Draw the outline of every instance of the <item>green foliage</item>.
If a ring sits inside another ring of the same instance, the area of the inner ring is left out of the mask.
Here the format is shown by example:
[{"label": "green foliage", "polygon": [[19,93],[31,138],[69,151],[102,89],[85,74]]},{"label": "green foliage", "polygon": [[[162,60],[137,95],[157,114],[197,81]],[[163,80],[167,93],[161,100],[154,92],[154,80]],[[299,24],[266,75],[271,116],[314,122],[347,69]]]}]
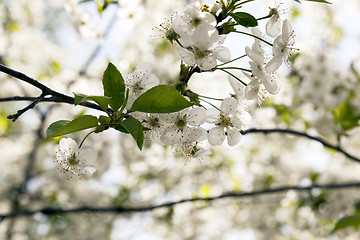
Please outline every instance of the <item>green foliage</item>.
[{"label": "green foliage", "polygon": [[334,118],[334,122],[339,125],[341,126],[342,130],[346,131],[357,126],[359,126],[360,115],[356,114],[356,109],[350,104],[350,100],[352,97],[350,94],[350,97],[342,103],[336,108],[332,110],[332,113]]},{"label": "green foliage", "polygon": [[123,103],[125,96],[125,87],[124,80],[121,74],[115,66],[111,63],[109,63],[106,70],[105,71],[103,77],[103,81],[104,95],[111,98],[110,105],[113,110],[116,111],[120,108]]},{"label": "green foliage", "polygon": [[281,117],[282,121],[288,125],[286,126],[290,126],[291,120],[291,112],[287,106],[285,105],[273,105],[273,108],[274,106],[277,112]]},{"label": "green foliage", "polygon": [[135,140],[140,150],[142,149],[143,142],[144,138],[143,132],[143,128],[141,124],[137,119],[133,118],[129,118],[120,123],[126,130],[126,131],[130,133],[131,135]]},{"label": "green foliage", "polygon": [[189,97],[190,101],[191,102],[195,104],[196,105],[200,106],[200,104],[199,95],[195,93],[190,90],[186,90],[184,94],[185,96]]},{"label": "green foliage", "polygon": [[103,96],[90,96],[82,94],[74,93],[75,98],[74,105],[78,105],[80,102],[90,100],[95,102],[105,111],[107,111],[108,106],[110,103],[112,98],[111,97]]},{"label": "green foliage", "polygon": [[229,15],[240,25],[246,27],[254,27],[258,25],[258,23],[256,19],[250,14],[243,12],[236,12]]},{"label": "green foliage", "polygon": [[75,119],[71,121],[61,120],[55,122],[50,125],[47,130],[46,133],[47,138],[50,138],[59,136],[91,128],[99,126],[98,125],[98,120],[96,117],[89,115],[83,115],[83,116],[76,118]]},{"label": "green foliage", "polygon": [[138,111],[148,113],[167,113],[176,112],[188,107],[194,105],[188,101],[174,88],[170,86],[166,85],[160,85],[152,88],[147,91],[138,97],[133,104],[129,111],[130,112]]},{"label": "green foliage", "polygon": [[325,191],[313,192],[315,191],[309,190],[308,192],[308,196],[307,196],[299,201],[298,206],[299,208],[305,206],[310,206],[314,211],[318,211],[321,205],[326,203],[326,199],[328,195],[329,194]]},{"label": "green foliage", "polygon": [[360,215],[349,215],[351,216],[347,216],[343,217],[337,221],[333,230],[332,229],[332,233],[338,230],[348,227],[352,226],[354,227],[358,227],[360,224]]}]

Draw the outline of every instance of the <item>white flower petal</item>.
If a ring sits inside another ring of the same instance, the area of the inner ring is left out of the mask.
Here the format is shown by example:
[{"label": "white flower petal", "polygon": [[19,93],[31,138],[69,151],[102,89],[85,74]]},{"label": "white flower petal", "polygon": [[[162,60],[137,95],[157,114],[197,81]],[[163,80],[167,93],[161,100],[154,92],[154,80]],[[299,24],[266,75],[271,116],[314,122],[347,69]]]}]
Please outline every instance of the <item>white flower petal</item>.
[{"label": "white flower petal", "polygon": [[206,119],[206,111],[205,109],[200,107],[196,107],[196,108],[191,109],[188,111],[187,122],[189,125],[194,126],[199,126],[204,123],[205,123]]},{"label": "white flower petal", "polygon": [[227,141],[229,146],[233,146],[237,145],[240,141],[242,136],[238,130],[234,129],[227,128]]},{"label": "white flower petal", "polygon": [[203,51],[210,49],[217,41],[218,43],[219,37],[218,30],[213,26],[207,23],[203,23],[199,25],[198,25],[195,30],[192,36],[192,40],[194,45],[199,49]]},{"label": "white flower petal", "polygon": [[220,116],[220,112],[216,109],[212,108],[211,109],[207,109],[206,112],[207,117],[206,118],[206,122],[211,123],[217,123],[215,122],[219,121]]},{"label": "white flower petal", "polygon": [[177,46],[176,49],[177,53],[178,53],[180,58],[188,65],[191,66],[195,66],[196,64],[196,60],[194,54],[190,51],[179,46]]},{"label": "white flower petal", "polygon": [[248,57],[254,62],[258,65],[259,65],[263,64],[264,60],[264,56],[258,53],[252,49],[248,46],[246,46],[245,51]]},{"label": "white flower petal", "polygon": [[225,132],[223,127],[215,127],[211,129],[210,130],[208,136],[208,141],[211,145],[216,146],[216,145],[220,145],[224,142],[225,138]]},{"label": "white flower petal", "polygon": [[281,35],[284,42],[288,42],[289,39],[293,33],[293,29],[291,25],[291,22],[287,19],[286,19],[283,24],[282,29],[282,35]]},{"label": "white flower petal", "polygon": [[89,165],[89,166],[84,167],[81,171],[82,173],[87,174],[94,174],[92,173],[96,172],[96,167],[94,166]]},{"label": "white flower petal", "polygon": [[208,56],[203,57],[205,58],[199,59],[197,63],[202,70],[210,70],[216,66],[217,65],[215,56],[211,55],[206,55]]},{"label": "white flower petal", "polygon": [[231,76],[229,76],[228,79],[229,82],[237,97],[238,99],[238,97],[242,97],[244,92],[244,85],[239,81],[233,77]]},{"label": "white flower petal", "polygon": [[277,82],[273,77],[269,76],[264,79],[262,79],[263,81],[263,83],[267,91],[271,94],[277,94],[279,92],[280,88],[279,84]]},{"label": "white flower petal", "polygon": [[184,137],[183,142],[194,142],[198,140],[202,137],[204,133],[201,128],[189,128],[189,127],[184,129],[184,134],[183,132]]},{"label": "white flower petal", "polygon": [[266,24],[265,28],[266,30],[266,34],[269,36],[274,38],[280,34],[281,28],[281,22],[278,15],[276,14],[274,14]]},{"label": "white flower petal", "polygon": [[141,80],[142,86],[145,90],[147,90],[157,85],[159,85],[159,79],[153,74],[148,75],[144,76]]},{"label": "white flower petal", "polygon": [[282,64],[283,60],[282,62],[282,57],[280,56],[275,56],[267,63],[265,68],[266,72],[270,73],[274,73]]},{"label": "white flower petal", "polygon": [[221,104],[220,110],[226,115],[228,115],[236,112],[237,111],[238,103],[236,99],[232,97],[227,97],[229,98],[225,98]]},{"label": "white flower petal", "polygon": [[253,99],[257,98],[259,87],[260,83],[258,79],[254,79],[249,83],[248,84],[245,89],[245,98],[249,100],[255,100]]},{"label": "white flower petal", "polygon": [[78,149],[77,143],[72,139],[70,138],[62,138],[59,143],[59,150],[64,152],[69,156],[73,153],[77,151]]},{"label": "white flower petal", "polygon": [[218,46],[214,48],[213,52],[215,56],[218,60],[222,62],[226,62],[230,61],[231,57],[231,55],[230,50],[226,47],[222,46]]}]

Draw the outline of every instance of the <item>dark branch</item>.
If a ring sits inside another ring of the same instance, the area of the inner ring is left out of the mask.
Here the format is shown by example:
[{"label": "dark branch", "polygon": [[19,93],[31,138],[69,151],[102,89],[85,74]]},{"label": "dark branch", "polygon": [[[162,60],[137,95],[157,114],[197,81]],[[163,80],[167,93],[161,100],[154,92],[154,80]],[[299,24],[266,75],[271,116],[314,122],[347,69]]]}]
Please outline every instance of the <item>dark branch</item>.
[{"label": "dark branch", "polygon": [[22,73],[11,69],[1,64],[0,65],[0,71],[5,73],[18,79],[28,83],[34,86],[39,89],[46,95],[50,95],[52,90],[47,87],[39,82],[33,79]]},{"label": "dark branch", "polygon": [[241,132],[243,135],[251,133],[262,133],[266,134],[273,133],[277,133],[288,134],[307,138],[316,141],[320,143],[324,146],[337,151],[343,154],[348,158],[359,163],[360,163],[360,158],[354,156],[350,154],[343,149],[338,145],[334,145],[326,141],[319,137],[315,137],[307,134],[306,133],[288,129],[249,129]]},{"label": "dark branch", "polygon": [[0,215],[0,221],[1,221],[7,218],[14,218],[22,216],[30,216],[37,213],[42,213],[47,215],[58,214],[79,213],[83,212],[104,213],[123,213],[142,212],[149,211],[160,208],[169,207],[188,202],[204,201],[209,202],[220,199],[233,197],[238,198],[250,197],[262,195],[266,195],[284,192],[291,190],[298,191],[308,191],[314,189],[333,190],[338,189],[342,189],[355,188],[360,187],[360,182],[350,182],[352,183],[334,184],[329,184],[306,186],[287,186],[253,191],[241,192],[231,192],[219,195],[214,197],[204,198],[200,197],[196,198],[183,199],[178,201],[174,201],[156,205],[133,207],[120,206],[114,207],[91,207],[85,206],[77,208],[68,209],[64,209],[54,208],[49,207],[37,210],[29,210],[17,211],[6,214]]},{"label": "dark branch", "polygon": [[35,107],[35,105],[41,101],[45,96],[42,94],[37,98],[30,104],[26,107],[20,110],[15,114],[14,115],[10,115],[6,118],[11,119],[14,123],[22,114],[31,109]]},{"label": "dark branch", "polygon": [[[16,114],[8,116],[8,118],[15,120],[22,114],[28,110],[34,107],[37,103],[42,102],[52,102],[63,103],[74,104],[74,98],[70,96],[60,93],[51,89],[39,82],[35,80],[20,72],[11,69],[5,66],[0,64],[0,71],[25,82],[41,90],[42,92],[41,96],[37,98],[29,97],[14,97],[0,98],[0,102],[9,101],[23,101],[28,100],[33,102],[25,108],[21,110]],[[83,102],[78,105],[80,105],[98,110],[103,111],[101,107],[96,104],[88,102]],[[50,96],[52,97],[45,97]]]},{"label": "dark branch", "polygon": [[0,102],[18,101],[34,101],[39,98],[35,97],[29,97],[13,96],[15,97],[10,97],[0,98]]}]

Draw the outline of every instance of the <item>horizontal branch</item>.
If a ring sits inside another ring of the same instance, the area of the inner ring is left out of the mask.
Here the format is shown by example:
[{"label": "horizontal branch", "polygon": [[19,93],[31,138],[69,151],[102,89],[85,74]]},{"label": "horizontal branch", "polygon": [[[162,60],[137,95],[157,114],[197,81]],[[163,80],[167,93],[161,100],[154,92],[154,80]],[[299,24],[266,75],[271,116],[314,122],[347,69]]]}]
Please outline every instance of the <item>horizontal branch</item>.
[{"label": "horizontal branch", "polygon": [[[22,97],[16,96],[14,97],[0,98],[0,102],[11,101],[32,101],[33,103],[29,105],[30,108],[27,107],[20,111],[26,110],[26,111],[33,107],[38,103],[43,102],[52,102],[63,103],[74,104],[75,99],[72,97],[58,92],[53,90],[34,79],[22,73],[9,68],[5,66],[0,64],[0,72],[3,72],[11,76],[27,83],[41,90],[42,92],[41,97]],[[82,102],[78,105],[80,105],[98,110],[103,111],[99,105],[93,103],[87,102]],[[17,114],[9,116],[16,116]],[[20,115],[25,112],[25,111],[20,114]],[[50,96],[52,97],[45,97]]]},{"label": "horizontal branch", "polygon": [[237,198],[252,197],[256,196],[273,194],[277,193],[286,192],[290,190],[299,191],[308,191],[314,189],[333,190],[338,189],[342,189],[355,188],[360,187],[360,182],[349,182],[351,183],[334,184],[336,183],[328,184],[323,184],[308,186],[287,186],[253,191],[235,192],[231,192],[222,194],[217,196],[205,198],[199,197],[195,198],[183,199],[178,201],[174,201],[156,205],[145,206],[131,207],[122,206],[108,207],[96,207],[84,206],[76,208],[68,209],[64,209],[54,208],[50,207],[37,210],[27,210],[17,211],[6,214],[0,215],[0,222],[5,219],[14,218],[22,216],[31,216],[37,213],[42,213],[46,215],[60,214],[79,213],[87,212],[100,213],[115,213],[120,214],[124,213],[143,212],[150,211],[155,209],[167,207],[172,207],[176,205],[189,202],[193,202],[202,201],[209,202],[220,199],[227,198]]},{"label": "horizontal branch", "polygon": [[316,141],[320,143],[324,146],[337,151],[343,154],[348,158],[359,163],[360,163],[360,158],[354,156],[349,153],[343,149],[338,145],[334,145],[326,141],[319,137],[315,137],[307,134],[308,133],[287,129],[259,129],[251,128],[253,129],[248,129],[240,132],[244,135],[252,133],[262,133],[266,134],[273,133],[278,133],[294,135],[296,136],[303,137]]}]

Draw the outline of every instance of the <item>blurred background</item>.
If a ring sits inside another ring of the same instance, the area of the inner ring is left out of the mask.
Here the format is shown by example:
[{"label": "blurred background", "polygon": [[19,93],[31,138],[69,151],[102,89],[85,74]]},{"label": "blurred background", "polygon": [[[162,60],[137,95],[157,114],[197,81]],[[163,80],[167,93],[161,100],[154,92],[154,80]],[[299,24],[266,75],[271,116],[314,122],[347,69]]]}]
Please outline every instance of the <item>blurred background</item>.
[{"label": "blurred background", "polygon": [[[129,136],[111,130],[88,137],[84,146],[95,150],[97,169],[94,175],[72,180],[57,170],[55,153],[59,139],[44,140],[45,130],[51,123],[60,119],[71,119],[84,113],[101,114],[96,111],[64,104],[40,104],[23,115],[14,123],[5,117],[28,105],[28,102],[0,102],[0,215],[22,210],[33,210],[51,207],[66,209],[84,206],[100,207],[123,206],[145,206],[195,197],[209,197],[232,191],[250,191],[287,185],[306,186],[313,184],[340,183],[360,180],[360,166],[339,153],[325,148],[318,142],[283,134],[246,134],[236,147],[221,146],[215,147],[206,146],[212,151],[209,157],[201,161],[189,161],[171,148],[148,143],[141,152]],[[158,36],[153,30],[176,12],[181,13],[186,5],[194,1],[145,0],[117,1],[104,8],[102,1],[56,0],[0,0],[0,63],[25,74],[60,92],[70,95],[74,92],[98,95],[103,94],[101,78],[109,60],[123,73],[131,72],[139,64],[144,62],[152,64],[153,71],[164,85],[173,83],[178,79],[180,62],[173,45]],[[360,233],[352,227],[330,234],[339,217],[360,213],[360,192],[357,188],[335,190],[314,190],[306,192],[287,191],[282,193],[243,198],[230,198],[207,202],[186,203],[147,212],[126,214],[102,213],[78,213],[47,215],[40,213],[31,216],[10,218],[0,221],[0,239],[12,240],[43,239],[223,239],[261,240],[266,239],[360,239]],[[321,4],[315,2],[284,0],[280,6],[282,19],[291,19],[295,33],[295,47],[301,49],[279,70],[280,94],[271,97],[260,108],[255,102],[248,107],[253,117],[251,128],[288,128],[318,136],[335,145],[340,145],[351,154],[360,157],[360,130],[359,126],[360,106],[360,27],[360,2],[356,0],[331,0],[332,4]],[[194,74],[189,83],[190,89],[202,95],[223,98],[233,93],[226,75],[221,72]],[[40,91],[0,72],[0,98],[16,96],[38,96]],[[232,58],[243,55],[245,47],[253,44],[253,38],[230,33],[224,44],[231,50]],[[268,1],[257,0],[244,5],[242,9],[258,18],[268,15]],[[68,135],[79,142],[87,132]],[[248,68],[248,59],[233,65]],[[263,32],[267,20],[262,20],[258,26]],[[239,71],[234,71],[237,76],[245,78]]]}]

